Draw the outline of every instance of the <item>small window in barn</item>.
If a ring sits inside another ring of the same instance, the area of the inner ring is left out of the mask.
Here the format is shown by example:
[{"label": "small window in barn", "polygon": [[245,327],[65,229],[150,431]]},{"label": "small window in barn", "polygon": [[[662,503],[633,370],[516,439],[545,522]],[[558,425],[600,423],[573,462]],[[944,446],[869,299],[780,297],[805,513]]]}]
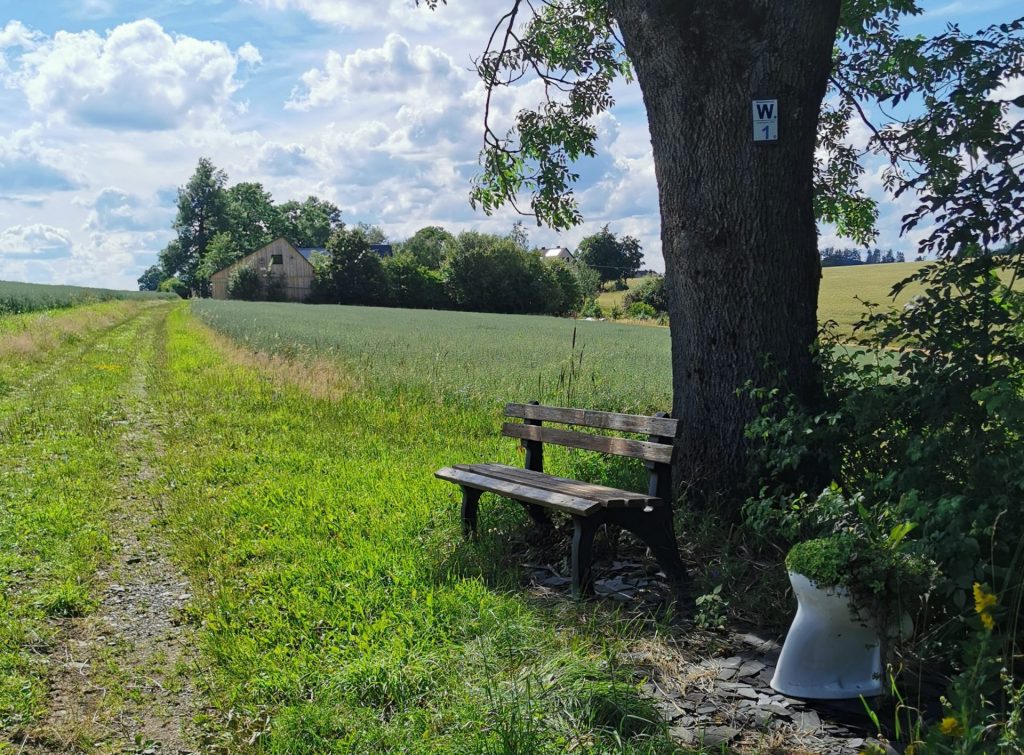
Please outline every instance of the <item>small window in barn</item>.
[{"label": "small window in barn", "polygon": [[271,265],[283,265],[283,254],[273,254],[271,257]]}]

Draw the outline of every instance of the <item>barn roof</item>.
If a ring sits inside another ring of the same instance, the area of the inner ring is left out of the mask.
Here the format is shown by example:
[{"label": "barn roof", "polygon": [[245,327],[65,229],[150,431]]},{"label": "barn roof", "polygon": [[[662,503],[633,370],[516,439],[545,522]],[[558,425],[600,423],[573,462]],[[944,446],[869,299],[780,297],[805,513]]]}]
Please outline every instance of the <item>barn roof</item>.
[{"label": "barn roof", "polygon": [[312,255],[317,253],[322,254],[326,253],[326,247],[296,247],[296,249],[306,260],[311,262]]}]

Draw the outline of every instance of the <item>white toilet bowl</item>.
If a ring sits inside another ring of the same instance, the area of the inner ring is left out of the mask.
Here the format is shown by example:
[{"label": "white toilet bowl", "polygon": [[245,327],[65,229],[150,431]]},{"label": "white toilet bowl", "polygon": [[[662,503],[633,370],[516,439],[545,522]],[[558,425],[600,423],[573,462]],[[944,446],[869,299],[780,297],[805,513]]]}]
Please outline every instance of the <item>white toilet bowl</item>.
[{"label": "white toilet bowl", "polygon": [[848,589],[841,587],[819,587],[801,574],[790,572],[789,576],[798,604],[797,612],[784,644],[771,684],[772,689],[789,696],[816,699],[841,699],[880,695],[883,691],[879,636],[874,624],[864,613],[853,610]]}]

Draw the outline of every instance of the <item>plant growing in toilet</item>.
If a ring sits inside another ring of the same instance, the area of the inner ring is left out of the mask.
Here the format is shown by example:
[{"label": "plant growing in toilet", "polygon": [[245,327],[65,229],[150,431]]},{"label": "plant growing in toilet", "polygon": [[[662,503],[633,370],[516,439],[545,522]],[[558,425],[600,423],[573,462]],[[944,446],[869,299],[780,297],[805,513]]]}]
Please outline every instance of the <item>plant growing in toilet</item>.
[{"label": "plant growing in toilet", "polygon": [[796,544],[789,552],[785,563],[799,608],[787,636],[771,685],[778,691],[792,696],[817,699],[838,699],[880,695],[884,690],[883,673],[895,642],[908,638],[913,628],[912,616],[918,611],[929,592],[934,576],[934,565],[914,552],[907,536],[916,526],[909,522],[892,523],[889,513],[869,513],[857,495],[847,497],[835,485],[828,489],[803,513],[816,519],[823,534]]}]

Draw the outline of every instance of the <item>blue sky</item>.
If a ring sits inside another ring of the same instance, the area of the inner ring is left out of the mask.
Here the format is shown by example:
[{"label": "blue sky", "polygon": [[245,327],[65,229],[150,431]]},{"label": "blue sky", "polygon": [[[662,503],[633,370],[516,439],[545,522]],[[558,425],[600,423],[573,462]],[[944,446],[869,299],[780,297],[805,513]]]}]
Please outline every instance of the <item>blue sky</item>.
[{"label": "blue sky", "polygon": [[[467,194],[481,140],[483,91],[471,67],[493,23],[508,7],[508,0],[453,0],[435,13],[401,0],[0,0],[0,279],[129,288],[172,236],[175,188],[187,180],[200,156],[208,156],[235,181],[260,181],[278,202],[315,194],[338,203],[347,222],[376,222],[396,241],[429,224],[506,233],[517,218],[509,211],[489,218],[469,208]],[[572,245],[604,224],[641,239],[649,267],[662,270],[656,188],[642,101],[636,85],[619,87],[616,110],[602,118],[600,156],[579,166],[582,179],[577,190],[586,223],[562,236],[527,223],[533,243]],[[926,14],[907,23],[907,30],[929,35],[951,21],[970,31],[1014,16],[1019,0],[923,2]],[[913,252],[915,238],[898,238],[899,220],[907,204],[887,202],[881,218],[879,244]],[[499,119],[539,100],[535,83],[508,92],[497,105]],[[875,163],[864,178],[864,186],[881,198],[880,164]],[[823,227],[821,244],[844,244]],[[853,140],[867,138],[863,129],[853,128]]]}]

